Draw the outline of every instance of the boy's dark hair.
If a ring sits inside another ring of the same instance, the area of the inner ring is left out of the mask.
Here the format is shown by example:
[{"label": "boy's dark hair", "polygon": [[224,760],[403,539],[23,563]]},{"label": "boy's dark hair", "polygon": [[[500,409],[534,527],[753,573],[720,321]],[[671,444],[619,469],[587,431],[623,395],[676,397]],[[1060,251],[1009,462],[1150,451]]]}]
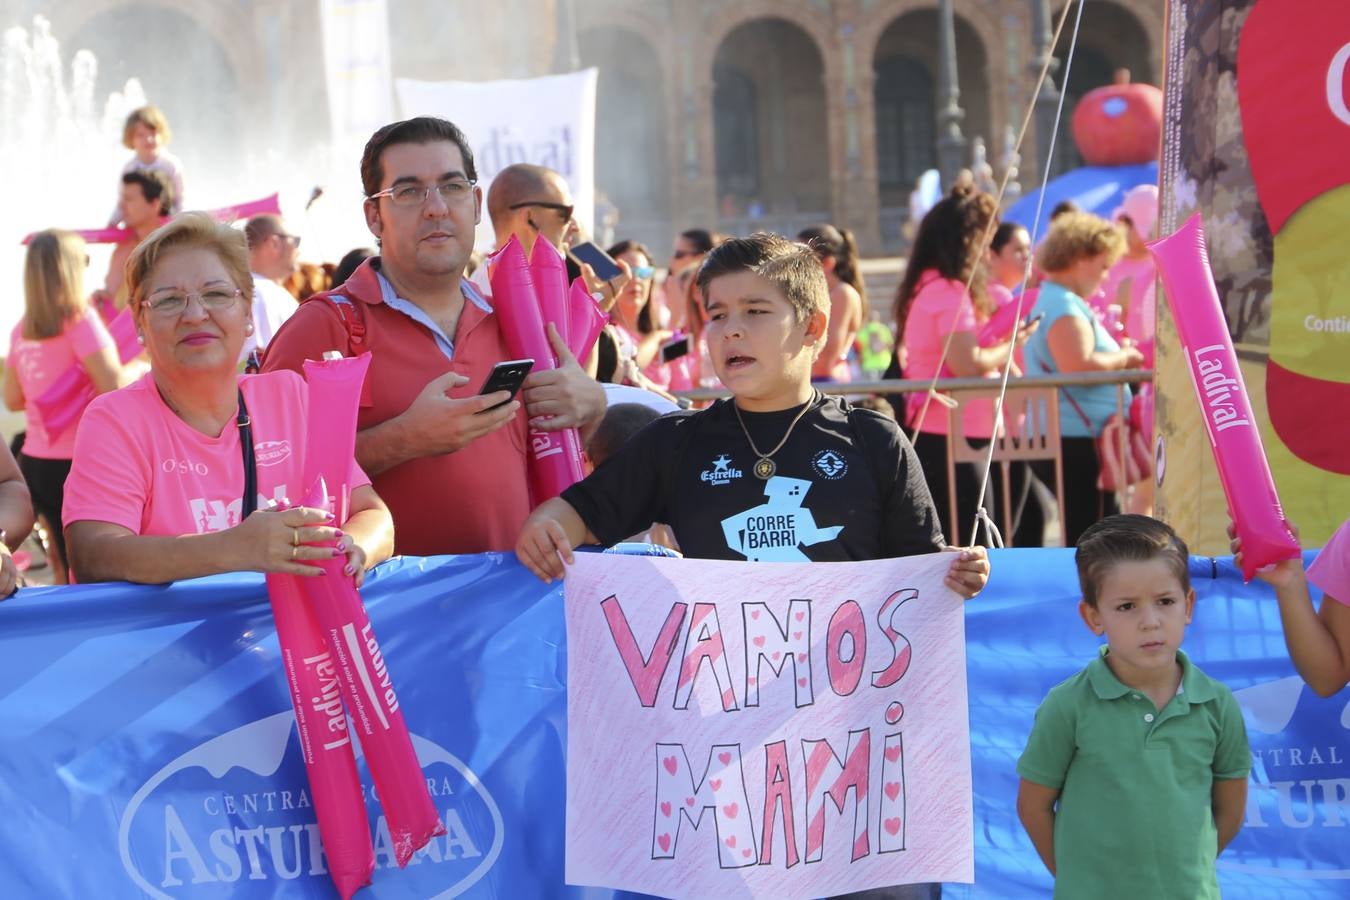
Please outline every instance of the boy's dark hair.
[{"label": "boy's dark hair", "polygon": [[617,453],[619,449],[640,431],[661,415],[654,408],[638,403],[620,403],[608,408],[587,444],[587,453],[593,465],[597,467]]},{"label": "boy's dark hair", "polygon": [[748,237],[728,239],[714,248],[702,263],[697,275],[697,283],[707,306],[710,283],[718,277],[744,272],[750,272],[771,282],[778,288],[794,309],[794,321],[800,324],[816,312],[828,312],[829,290],[817,253],[808,246],[771,233],[759,232]]},{"label": "boy's dark hair", "polygon": [[147,203],[159,202],[161,216],[170,216],[174,214],[176,201],[170,180],[160,170],[137,168],[122,174],[121,183],[138,185]]},{"label": "boy's dark hair", "polygon": [[447,120],[435,117],[421,116],[389,124],[378,129],[371,137],[365,146],[360,165],[360,171],[364,193],[368,196],[378,192],[383,178],[381,155],[387,147],[399,144],[425,144],[440,141],[449,141],[455,143],[459,150],[464,164],[464,174],[471,181],[478,181],[472,151],[464,134],[457,126]]},{"label": "boy's dark hair", "polygon": [[1089,527],[1078,539],[1075,557],[1083,600],[1096,609],[1101,582],[1107,570],[1118,563],[1132,561],[1164,560],[1172,570],[1185,593],[1190,591],[1188,569],[1189,552],[1185,542],[1167,524],[1148,516],[1133,514],[1121,514],[1107,517]]}]

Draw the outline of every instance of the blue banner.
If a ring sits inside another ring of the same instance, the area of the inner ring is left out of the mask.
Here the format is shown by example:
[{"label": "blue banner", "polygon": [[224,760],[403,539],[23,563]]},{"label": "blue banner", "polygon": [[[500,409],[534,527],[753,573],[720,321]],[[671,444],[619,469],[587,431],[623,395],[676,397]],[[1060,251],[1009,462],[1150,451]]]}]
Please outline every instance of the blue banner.
[{"label": "blue banner", "polygon": [[[158,588],[110,585],[28,590],[0,605],[0,803],[5,815],[0,890],[4,896],[195,897],[335,896],[325,868],[262,578],[234,574]],[[377,847],[372,897],[499,897],[606,896],[563,886],[566,647],[560,589],[541,586],[509,556],[492,555],[393,560],[374,573],[362,590],[447,832],[399,872],[362,762],[362,777]],[[1244,587],[1229,562],[1196,558],[1191,569],[1199,597],[1185,646],[1199,666],[1234,689],[1246,712],[1255,763],[1246,826],[1219,861],[1225,898],[1340,897],[1350,876],[1350,775],[1346,692],[1325,701],[1301,685],[1286,657],[1275,600],[1262,586]],[[991,587],[966,608],[975,801],[976,885],[946,887],[947,897],[999,898],[1049,896],[1051,882],[1015,817],[1016,762],[1038,704],[1050,687],[1077,671],[1092,657],[1097,641],[1078,620],[1076,581],[1069,550],[995,551]]]}]

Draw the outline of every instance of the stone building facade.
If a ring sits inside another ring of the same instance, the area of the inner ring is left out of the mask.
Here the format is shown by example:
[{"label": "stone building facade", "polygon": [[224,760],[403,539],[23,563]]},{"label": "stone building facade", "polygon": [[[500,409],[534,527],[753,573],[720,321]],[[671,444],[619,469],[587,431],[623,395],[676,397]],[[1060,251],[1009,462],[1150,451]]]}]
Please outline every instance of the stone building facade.
[{"label": "stone building facade", "polygon": [[[947,102],[940,6],[951,5],[959,127],[965,141],[982,138],[995,172],[1001,175],[1013,135],[1032,99],[1038,55],[1032,20],[1039,5],[1057,21],[1062,0],[714,0],[388,0],[394,77],[481,80],[542,75],[576,66],[598,66],[597,185],[620,212],[619,232],[665,246],[674,230],[699,225],[738,233],[762,227],[788,232],[822,218],[853,228],[866,252],[894,251],[915,177],[938,164],[938,119]],[[136,73],[152,97],[175,97],[173,117],[197,136],[231,146],[267,137],[279,153],[292,153],[323,136],[326,125],[318,2],[310,0],[68,0],[52,18],[53,32],[67,49],[93,48],[110,80]],[[1135,80],[1160,84],[1165,0],[1086,0],[1067,90],[1068,102],[1126,66]],[[1034,127],[1022,149],[1022,185],[1038,182]],[[17,20],[44,11],[35,0],[7,0],[8,13]],[[194,101],[177,97],[185,63],[194,71]],[[1055,50],[1060,61],[1067,55],[1067,33]],[[1064,86],[1062,63],[1055,83]]]}]

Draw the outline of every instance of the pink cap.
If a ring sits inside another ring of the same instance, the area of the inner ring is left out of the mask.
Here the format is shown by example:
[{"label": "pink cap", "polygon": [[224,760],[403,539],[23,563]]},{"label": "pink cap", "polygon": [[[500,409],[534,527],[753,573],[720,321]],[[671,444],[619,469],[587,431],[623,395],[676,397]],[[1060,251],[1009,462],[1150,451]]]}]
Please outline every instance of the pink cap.
[{"label": "pink cap", "polygon": [[1126,192],[1121,204],[1113,213],[1112,218],[1117,219],[1124,216],[1130,219],[1142,239],[1151,240],[1154,236],[1154,228],[1157,220],[1159,207],[1159,196],[1157,186],[1150,184],[1135,186]]}]

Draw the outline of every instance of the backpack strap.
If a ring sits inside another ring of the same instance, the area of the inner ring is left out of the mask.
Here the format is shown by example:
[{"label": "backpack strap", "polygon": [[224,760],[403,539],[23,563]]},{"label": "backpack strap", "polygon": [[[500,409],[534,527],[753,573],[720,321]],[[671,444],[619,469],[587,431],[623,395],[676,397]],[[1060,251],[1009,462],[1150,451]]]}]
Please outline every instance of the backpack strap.
[{"label": "backpack strap", "polygon": [[312,295],[310,299],[323,298],[337,313],[348,335],[348,357],[358,356],[365,351],[365,341],[366,329],[361,304],[342,294],[334,292],[322,295]]}]

